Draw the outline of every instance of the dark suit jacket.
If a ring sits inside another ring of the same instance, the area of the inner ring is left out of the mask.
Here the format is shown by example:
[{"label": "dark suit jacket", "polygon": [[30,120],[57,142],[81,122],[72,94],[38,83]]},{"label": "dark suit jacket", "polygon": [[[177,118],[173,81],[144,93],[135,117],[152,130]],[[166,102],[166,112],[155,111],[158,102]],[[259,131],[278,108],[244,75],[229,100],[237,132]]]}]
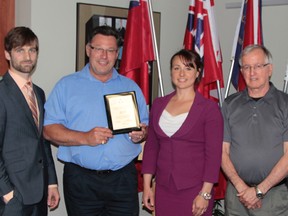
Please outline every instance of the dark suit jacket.
[{"label": "dark suit jacket", "polygon": [[57,180],[54,163],[52,156],[50,143],[43,139],[42,128],[43,130],[43,121],[44,111],[43,107],[45,100],[44,90],[33,84],[33,88],[36,95],[40,113],[40,117],[39,121],[40,129],[38,130],[32,116],[32,113],[26,101],[24,96],[19,88],[8,72],[7,71],[0,83],[0,197],[15,189],[19,191],[22,196],[24,204],[33,204],[40,201],[47,190],[49,184],[57,184]]},{"label": "dark suit jacket", "polygon": [[205,98],[197,92],[192,106],[186,119],[178,131],[173,136],[169,137],[163,132],[159,125],[159,120],[162,113],[168,103],[175,93],[174,92],[164,97],[154,100],[150,114],[149,122],[148,137],[144,147],[144,151],[142,169],[142,173],[156,174],[156,184],[169,186],[169,180],[172,176],[178,190],[193,187],[200,184],[204,181],[213,183],[218,181],[221,158],[223,135],[223,119],[218,105],[214,102]]}]

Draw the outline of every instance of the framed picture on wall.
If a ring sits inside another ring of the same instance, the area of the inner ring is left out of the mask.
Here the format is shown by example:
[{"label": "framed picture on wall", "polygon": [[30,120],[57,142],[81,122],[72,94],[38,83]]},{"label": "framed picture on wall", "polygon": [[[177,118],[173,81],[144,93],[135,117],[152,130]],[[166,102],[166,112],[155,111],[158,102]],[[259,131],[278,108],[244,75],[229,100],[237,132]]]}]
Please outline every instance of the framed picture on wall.
[{"label": "framed picture on wall", "polygon": [[[77,22],[76,29],[77,27],[76,36],[76,72],[82,69],[88,61],[85,51],[85,46],[87,42],[87,36],[95,27],[103,25],[108,25],[114,27],[119,33],[122,41],[119,48],[119,54],[117,62],[116,60],[115,68],[118,70],[120,66],[122,53],[122,46],[124,42],[124,39],[126,27],[128,12],[128,8],[124,8],[107,6],[90,4],[82,3],[77,3]],[[151,66],[151,95],[152,100],[158,96],[158,73],[156,65],[155,61]],[[161,17],[159,12],[153,12],[154,25],[155,29],[156,39],[159,47],[160,35],[160,17]]]}]

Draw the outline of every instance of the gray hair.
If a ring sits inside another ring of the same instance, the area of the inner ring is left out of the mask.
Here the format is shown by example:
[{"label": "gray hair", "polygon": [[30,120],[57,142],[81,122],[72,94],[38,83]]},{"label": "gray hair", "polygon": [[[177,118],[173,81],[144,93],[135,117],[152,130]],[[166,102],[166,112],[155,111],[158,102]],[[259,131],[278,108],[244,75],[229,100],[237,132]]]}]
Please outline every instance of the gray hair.
[{"label": "gray hair", "polygon": [[254,45],[249,45],[245,47],[240,55],[239,61],[239,65],[242,66],[242,60],[243,56],[244,56],[249,53],[256,49],[258,49],[262,50],[265,56],[266,63],[272,64],[272,54],[270,52],[265,46],[257,44],[252,44]]}]

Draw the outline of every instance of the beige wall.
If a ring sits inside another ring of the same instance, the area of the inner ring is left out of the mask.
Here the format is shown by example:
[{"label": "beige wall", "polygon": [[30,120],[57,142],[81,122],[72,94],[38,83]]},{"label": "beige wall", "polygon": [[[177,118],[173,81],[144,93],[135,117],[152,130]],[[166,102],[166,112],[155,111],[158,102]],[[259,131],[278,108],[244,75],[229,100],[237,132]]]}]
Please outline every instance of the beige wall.
[{"label": "beige wall", "polygon": [[[44,89],[48,95],[57,80],[64,75],[71,73],[75,70],[76,40],[76,0],[16,0],[16,25],[26,25],[31,27],[38,34],[40,41],[40,55],[38,67],[34,78]],[[189,0],[173,1],[175,0],[152,0],[153,10],[161,13],[160,61],[162,72],[164,86],[164,90],[166,94],[172,91],[169,74],[169,62],[170,58],[174,52],[182,47],[184,31],[186,24]],[[274,58],[274,74],[272,80],[278,88],[282,88],[283,84],[283,80],[288,62],[288,53],[286,52],[288,45],[286,41],[288,37],[288,28],[286,24],[288,17],[287,11],[288,6],[265,6],[263,9],[263,21],[264,43],[271,51]],[[232,45],[236,26],[239,16],[240,8],[232,9],[226,9],[226,3],[239,2],[239,0],[217,0],[215,8],[216,21],[223,55],[223,69],[226,83],[229,71]],[[129,0],[85,0],[81,2],[87,3],[127,8],[129,4]]]},{"label": "beige wall", "polygon": [[[16,25],[25,25],[31,27],[39,37],[40,43],[40,55],[36,73],[33,78],[36,83],[43,87],[48,96],[57,81],[63,76],[75,72],[76,40],[76,0],[16,0]],[[172,87],[170,83],[169,68],[169,61],[171,56],[182,46],[187,18],[189,0],[152,0],[153,10],[161,13],[160,60],[164,86],[164,90],[166,94],[172,91]],[[270,50],[274,58],[274,73],[272,80],[277,87],[282,89],[283,85],[283,81],[288,61],[288,45],[287,41],[288,35],[287,23],[288,17],[288,6],[268,6],[263,8],[263,21],[264,43]],[[225,4],[233,2],[239,2],[239,0],[215,0],[216,6],[215,11],[217,27],[221,44],[223,59],[223,69],[226,83],[229,71],[232,45],[236,26],[239,17],[240,9],[226,9]],[[127,8],[129,4],[129,0],[83,0],[80,2],[93,4]],[[62,195],[61,206],[54,212],[49,215],[59,216],[65,216],[64,200]],[[62,191],[62,165],[58,162],[56,162],[60,188]],[[53,151],[56,159],[56,147]],[[141,215],[145,215],[142,211]]]}]

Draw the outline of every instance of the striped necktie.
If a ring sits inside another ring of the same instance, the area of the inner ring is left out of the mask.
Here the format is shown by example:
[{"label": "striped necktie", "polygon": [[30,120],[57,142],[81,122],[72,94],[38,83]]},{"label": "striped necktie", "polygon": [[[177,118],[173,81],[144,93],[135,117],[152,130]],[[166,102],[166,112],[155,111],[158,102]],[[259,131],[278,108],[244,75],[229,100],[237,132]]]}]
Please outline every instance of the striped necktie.
[{"label": "striped necktie", "polygon": [[29,106],[32,113],[33,118],[38,128],[39,125],[38,120],[38,112],[36,103],[36,99],[35,94],[33,90],[32,84],[31,82],[27,82],[24,86],[25,90],[26,90],[27,102]]}]

